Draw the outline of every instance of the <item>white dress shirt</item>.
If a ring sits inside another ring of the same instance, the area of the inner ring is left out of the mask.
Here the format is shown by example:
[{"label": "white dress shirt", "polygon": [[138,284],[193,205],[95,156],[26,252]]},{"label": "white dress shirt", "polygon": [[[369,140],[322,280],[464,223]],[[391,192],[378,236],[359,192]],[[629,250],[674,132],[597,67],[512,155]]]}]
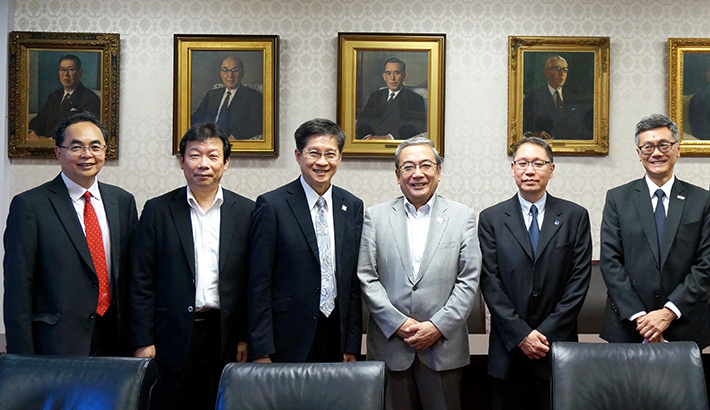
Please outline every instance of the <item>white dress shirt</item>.
[{"label": "white dress shirt", "polygon": [[[522,215],[525,223],[526,229],[529,231],[532,220],[532,215],[531,211],[532,203],[522,198],[518,192],[518,197],[520,202]],[[541,198],[533,204],[537,207],[538,213],[537,217],[538,227],[540,231],[542,227],[545,214],[547,193],[545,192]]]},{"label": "white dress shirt", "polygon": [[186,199],[190,208],[190,212],[195,258],[196,291],[195,302],[196,311],[202,311],[220,308],[219,289],[219,254],[220,236],[221,206],[223,202],[223,192],[220,184],[212,204],[206,211],[202,209],[188,186]]},{"label": "white dress shirt", "polygon": [[412,268],[416,278],[418,279],[421,264],[426,244],[431,220],[431,211],[435,201],[436,195],[432,195],[431,199],[417,210],[404,196],[404,206],[407,219],[408,241],[409,245]]}]

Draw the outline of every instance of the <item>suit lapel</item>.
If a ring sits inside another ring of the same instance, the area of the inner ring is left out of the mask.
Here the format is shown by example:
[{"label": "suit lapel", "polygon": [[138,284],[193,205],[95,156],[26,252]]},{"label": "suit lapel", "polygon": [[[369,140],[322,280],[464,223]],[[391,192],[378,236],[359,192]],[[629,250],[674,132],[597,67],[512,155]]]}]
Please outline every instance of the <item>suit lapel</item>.
[{"label": "suit lapel", "polygon": [[319,260],[317,240],[310,211],[308,207],[307,200],[299,179],[288,185],[286,190],[289,195],[286,200],[294,215],[316,259]]},{"label": "suit lapel", "polygon": [[58,217],[75,247],[84,261],[95,274],[95,270],[85,235],[73,204],[63,180],[61,174],[53,180],[49,188],[52,194],[49,199]]},{"label": "suit lapel", "polygon": [[226,261],[230,246],[234,237],[233,235],[236,228],[237,218],[233,217],[227,217],[230,215],[238,215],[238,211],[236,206],[232,197],[229,192],[223,189],[223,195],[224,201],[220,209],[220,233],[219,256],[219,273],[223,271],[225,261]]},{"label": "suit lapel", "polygon": [[664,231],[663,245],[661,251],[661,260],[665,262],[680,224],[686,201],[685,198],[685,189],[683,183],[676,178],[671,190],[671,194],[669,200],[669,206]]},{"label": "suit lapel", "polygon": [[562,210],[559,208],[557,199],[548,194],[545,206],[545,215],[542,227],[538,241],[538,244],[536,256],[540,256],[564,222],[562,215]]},{"label": "suit lapel", "polygon": [[195,274],[195,266],[194,245],[191,221],[190,208],[187,202],[187,187],[176,191],[169,205],[171,216],[176,229],[185,255],[188,261],[189,267],[194,278]]},{"label": "suit lapel", "polygon": [[344,201],[345,198],[339,190],[334,185],[332,193],[332,207],[335,242],[335,274],[337,275],[341,272],[340,265],[342,246],[348,208]]},{"label": "suit lapel", "polygon": [[402,197],[397,201],[396,201],[389,213],[389,220],[396,247],[406,274],[411,283],[415,283],[415,276],[412,267],[408,237],[408,231],[404,206],[404,197]]},{"label": "suit lapel", "polygon": [[440,243],[449,221],[449,216],[446,212],[448,208],[444,198],[437,195],[437,197],[434,202],[434,206],[431,212],[431,217],[427,240],[425,246],[419,271],[416,276],[415,283],[421,280],[421,279],[431,263]]},{"label": "suit lapel", "polygon": [[111,276],[115,281],[118,277],[118,272],[120,257],[120,213],[117,199],[110,191],[105,189],[102,183],[99,182],[99,188],[103,204],[107,219],[111,241]]},{"label": "suit lapel", "polygon": [[534,260],[534,258],[531,241],[523,219],[520,203],[517,194],[507,201],[508,206],[505,212],[507,218],[505,222],[506,226],[519,244],[531,260]]},{"label": "suit lapel", "polygon": [[660,267],[659,249],[657,235],[655,219],[648,186],[644,178],[637,180],[635,197],[636,208],[641,224],[643,228],[649,245],[656,261]]}]

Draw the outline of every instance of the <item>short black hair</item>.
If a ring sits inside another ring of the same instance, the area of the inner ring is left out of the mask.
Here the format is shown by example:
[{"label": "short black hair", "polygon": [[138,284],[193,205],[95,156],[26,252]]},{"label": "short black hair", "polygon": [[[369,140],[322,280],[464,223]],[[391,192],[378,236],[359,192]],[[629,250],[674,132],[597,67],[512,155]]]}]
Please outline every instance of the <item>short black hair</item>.
[{"label": "short black hair", "polygon": [[544,148],[549,159],[552,164],[554,159],[552,150],[550,146],[544,139],[534,136],[530,136],[522,139],[516,144],[514,148],[513,156],[515,159],[515,155],[517,152],[518,148],[524,144],[529,143],[534,144],[540,146]]},{"label": "short black hair", "polygon": [[71,125],[82,122],[89,122],[95,125],[100,129],[106,144],[108,144],[107,131],[105,127],[95,115],[87,111],[83,111],[66,118],[59,123],[55,131],[54,138],[56,146],[62,146],[64,142],[66,130]]},{"label": "short black hair", "polygon": [[308,141],[312,136],[321,135],[330,135],[336,138],[338,146],[338,150],[342,153],[346,137],[344,132],[339,125],[330,120],[321,118],[316,118],[305,122],[299,126],[294,135],[297,149],[301,151],[304,149]]},{"label": "short black hair", "polygon": [[406,73],[406,63],[402,60],[396,57],[391,57],[386,60],[385,61],[383,65],[383,70],[386,69],[386,65],[389,63],[395,63],[399,64],[402,72]]},{"label": "short black hair", "polygon": [[188,142],[199,141],[204,141],[210,138],[219,138],[222,142],[223,147],[224,163],[230,157],[231,151],[231,145],[227,136],[223,130],[214,123],[196,123],[185,133],[180,142],[180,155],[182,156],[186,149]]},{"label": "short black hair", "polygon": [[61,65],[61,62],[66,60],[70,60],[74,62],[76,66],[77,70],[81,70],[82,65],[81,61],[78,56],[70,54],[71,55],[66,55],[60,58],[58,65]]}]

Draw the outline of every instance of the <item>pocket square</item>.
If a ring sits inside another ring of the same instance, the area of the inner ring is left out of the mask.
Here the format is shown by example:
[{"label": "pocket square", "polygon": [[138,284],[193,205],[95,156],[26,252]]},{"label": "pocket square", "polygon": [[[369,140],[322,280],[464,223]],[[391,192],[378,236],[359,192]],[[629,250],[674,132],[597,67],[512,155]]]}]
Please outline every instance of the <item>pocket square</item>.
[{"label": "pocket square", "polygon": [[76,108],[72,108],[71,107],[70,112],[76,112],[79,110]]}]

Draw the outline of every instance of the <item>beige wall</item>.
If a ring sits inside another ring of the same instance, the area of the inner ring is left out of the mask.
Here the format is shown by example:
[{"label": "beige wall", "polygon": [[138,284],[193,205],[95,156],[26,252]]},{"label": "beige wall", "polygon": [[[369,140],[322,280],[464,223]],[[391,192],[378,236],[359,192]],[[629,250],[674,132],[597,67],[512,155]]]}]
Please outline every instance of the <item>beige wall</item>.
[{"label": "beige wall", "polygon": [[[611,37],[610,155],[606,157],[558,157],[555,175],[548,188],[552,194],[578,202],[590,210],[595,247],[594,258],[598,258],[599,227],[606,190],[644,174],[633,147],[633,128],[642,115],[666,111],[667,37],[710,37],[710,3],[702,0],[526,0],[408,0],[377,1],[367,0],[204,0],[92,0],[80,1],[16,0],[13,25],[15,30],[95,32],[117,32],[121,35],[120,160],[106,166],[100,176],[102,181],[120,185],[135,194],[140,209],[146,200],[183,184],[183,178],[171,153],[173,85],[173,33],[246,34],[279,34],[281,41],[279,158],[234,159],[223,181],[225,186],[252,198],[294,179],[299,171],[293,156],[293,131],[302,122],[315,116],[336,117],[337,32],[426,32],[447,34],[446,117],[446,153],[440,193],[480,210],[511,196],[515,191],[506,150],[507,98],[507,36],[512,35],[567,36],[607,36]],[[344,160],[334,182],[361,197],[370,206],[399,194],[390,159]],[[9,194],[13,195],[55,177],[59,167],[53,160],[14,160],[3,172],[2,181],[10,181]],[[681,158],[676,169],[680,178],[705,187],[709,185],[710,162],[705,158]],[[2,197],[1,210],[7,207],[8,196]]]}]

